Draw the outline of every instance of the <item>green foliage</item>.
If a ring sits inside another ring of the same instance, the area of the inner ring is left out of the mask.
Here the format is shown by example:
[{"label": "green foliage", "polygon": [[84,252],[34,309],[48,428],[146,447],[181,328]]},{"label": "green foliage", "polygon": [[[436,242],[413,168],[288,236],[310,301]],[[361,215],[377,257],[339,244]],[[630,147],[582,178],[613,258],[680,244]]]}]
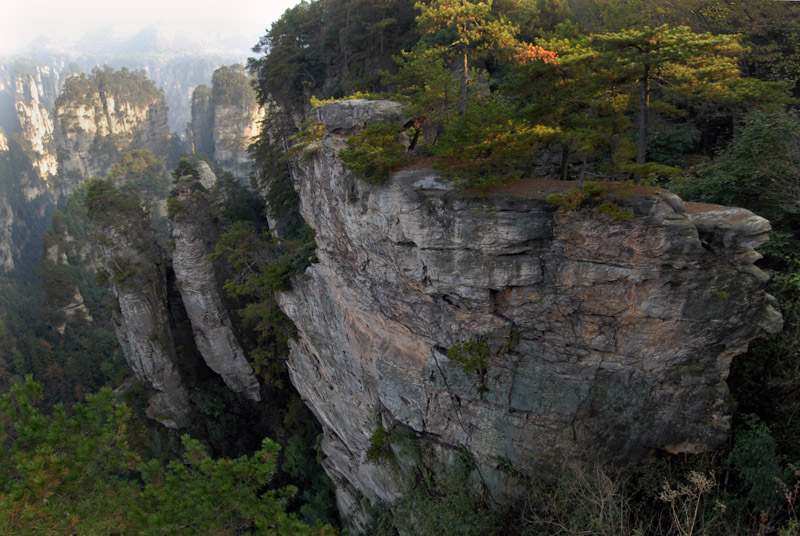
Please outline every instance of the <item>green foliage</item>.
[{"label": "green foliage", "polygon": [[491,356],[491,349],[485,342],[467,341],[455,344],[448,349],[447,354],[448,359],[460,367],[466,373],[471,373],[476,372],[480,374],[485,374],[488,370],[488,360]]},{"label": "green foliage", "polygon": [[492,354],[491,348],[486,342],[480,341],[467,341],[460,343],[456,343],[449,348],[446,355],[451,363],[459,368],[466,374],[471,374],[475,373],[478,379],[477,384],[477,390],[481,393],[488,391],[486,383],[486,378],[489,368],[489,360]]},{"label": "green foliage", "polygon": [[385,95],[361,91],[357,91],[353,93],[340,98],[333,98],[333,97],[323,100],[319,99],[312,95],[308,103],[313,107],[319,106],[333,102],[364,99],[369,100],[378,100],[386,97]]},{"label": "green foliage", "polygon": [[249,61],[248,68],[256,75],[258,96],[262,106],[274,101],[284,110],[300,109],[312,95],[324,99],[332,97],[340,98],[358,91],[373,92],[380,89],[379,70],[392,68],[392,56],[415,42],[418,37],[413,24],[415,13],[410,0],[389,0],[378,2],[367,0],[317,0],[312,2],[303,2],[287,10],[260,40],[254,51],[265,55]]},{"label": "green foliage", "polygon": [[531,124],[527,120],[515,116],[509,105],[500,97],[492,95],[473,99],[464,113],[445,125],[441,138],[431,152],[435,155],[434,166],[443,173],[446,179],[460,188],[489,186],[522,177],[530,174],[539,149],[552,139],[558,131],[549,127]]},{"label": "green foliage", "polygon": [[390,458],[392,453],[390,444],[389,443],[389,434],[384,430],[382,426],[378,426],[369,438],[369,446],[366,452],[367,461],[368,460],[374,463],[379,463]]},{"label": "green foliage", "polygon": [[87,184],[86,196],[84,201],[88,218],[94,223],[100,223],[106,225],[114,225],[126,219],[132,219],[138,221],[142,216],[143,212],[139,196],[132,185],[128,185],[117,188],[109,179],[90,178]]},{"label": "green foliage", "polygon": [[106,178],[116,186],[129,185],[135,189],[141,198],[147,200],[150,205],[167,197],[170,184],[169,176],[164,165],[164,159],[146,150],[135,150],[123,153],[119,160],[112,166]]},{"label": "green foliage", "polygon": [[[393,519],[386,524],[395,526],[404,534],[413,534],[421,536],[478,536],[511,534],[510,527],[503,524],[499,512],[492,511],[490,507],[479,494],[475,492],[479,485],[475,478],[474,463],[468,453],[462,450],[454,458],[454,463],[437,477],[426,467],[420,466],[410,480],[403,496],[393,504],[394,514]],[[392,534],[388,531],[383,534]]]},{"label": "green foliage", "polygon": [[577,209],[588,204],[596,204],[606,199],[607,195],[607,189],[597,182],[590,181],[584,184],[581,189],[574,188],[561,193],[555,193],[547,196],[546,201],[551,205],[558,207],[559,210],[568,211]]},{"label": "green foliage", "polygon": [[[598,182],[588,181],[581,189],[573,188],[563,192],[548,195],[546,201],[560,210],[565,212],[585,207],[594,207],[595,213],[606,215],[616,222],[632,220],[634,215],[633,208],[624,208],[617,203],[609,199],[607,188]],[[624,197],[624,186],[621,192]]]},{"label": "green foliage", "polygon": [[610,216],[614,222],[625,221],[632,221],[634,213],[632,208],[623,208],[616,203],[609,200],[605,200],[595,209],[598,214],[604,214]]},{"label": "green foliage", "polygon": [[516,37],[519,29],[502,18],[491,16],[492,0],[479,0],[475,1],[463,0],[433,0],[429,3],[417,2],[414,7],[421,12],[416,19],[417,25],[425,35],[447,34],[446,45],[440,44],[431,45],[429,50],[434,54],[442,57],[448,64],[457,58],[460,71],[460,84],[459,109],[463,114],[467,108],[468,91],[467,87],[470,82],[470,65],[476,56],[480,57],[499,50],[516,48],[518,44]]},{"label": "green foliage", "polygon": [[264,121],[264,127],[249,149],[254,161],[254,168],[256,180],[262,190],[266,192],[266,202],[270,215],[277,224],[280,234],[290,239],[295,238],[286,234],[286,226],[298,226],[302,220],[299,211],[299,197],[293,186],[289,165],[290,158],[286,150],[289,145],[293,125],[290,117],[276,109],[271,109]]},{"label": "green foliage", "polygon": [[347,168],[360,178],[371,184],[383,184],[388,178],[389,174],[408,164],[410,160],[405,146],[399,138],[403,130],[402,125],[390,123],[371,123],[363,128],[359,133],[347,139],[348,148],[340,151],[339,155]]},{"label": "green foliage", "polygon": [[90,76],[83,73],[67,78],[61,92],[56,100],[56,113],[68,106],[83,105],[89,105],[93,106],[101,102],[100,95],[111,97],[117,102],[126,101],[136,105],[145,105],[155,102],[164,102],[164,96],[148,78],[145,71],[130,71],[126,68],[116,71],[107,65],[102,68],[95,67]]},{"label": "green foliage", "polygon": [[235,106],[246,108],[252,108],[256,106],[256,93],[252,86],[249,78],[246,73],[244,65],[239,64],[228,66],[223,66],[215,70],[212,76],[212,87],[211,92],[214,105]]},{"label": "green foliage", "polygon": [[748,506],[759,512],[772,512],[779,507],[783,501],[781,482],[788,477],[777,454],[775,442],[765,424],[753,415],[744,415],[742,418],[743,424],[736,433],[732,449],[728,461],[736,471],[737,484],[743,495],[743,499]]},{"label": "green foliage", "polygon": [[[251,456],[214,460],[204,452],[198,441],[184,435],[182,440],[185,451],[181,459],[164,465],[155,459],[143,464],[127,445],[126,428],[130,413],[126,406],[115,402],[113,393],[108,389],[87,397],[86,403],[74,407],[71,415],[58,405],[48,414],[38,408],[43,389],[29,377],[0,398],[0,437],[5,455],[0,466],[0,530],[9,536],[27,534],[230,534],[312,534],[311,529],[286,511],[288,500],[295,492],[293,488],[267,489],[277,466],[277,444],[265,438],[260,449]],[[334,533],[328,528],[322,527],[312,533]]]},{"label": "green foliage", "polygon": [[173,178],[177,180],[184,176],[191,175],[197,175],[198,171],[196,165],[196,161],[194,158],[183,155],[180,159],[177,165],[172,173]]},{"label": "green foliage", "polygon": [[274,297],[277,291],[288,290],[291,286],[291,277],[303,271],[315,261],[314,252],[316,246],[310,227],[293,241],[274,241],[267,232],[259,233],[253,223],[241,221],[232,225],[215,246],[215,252],[209,256],[213,259],[223,259],[235,276],[227,281],[224,286],[229,295],[245,298],[248,303],[238,311],[243,322],[254,330],[258,337],[257,346],[250,354],[253,365],[259,375],[269,384],[282,385],[284,381],[284,370],[281,359],[288,355],[288,340],[295,335],[294,326],[278,307]]},{"label": "green foliage", "polygon": [[289,138],[296,143],[294,144],[289,152],[290,156],[301,156],[303,160],[307,162],[314,153],[321,148],[320,142],[326,131],[324,126],[311,118],[301,124],[298,132]]},{"label": "green foliage", "polygon": [[[737,136],[715,160],[698,168],[695,176],[676,184],[675,189],[686,199],[748,208],[771,221],[774,230],[796,235],[800,216],[797,205],[800,200],[800,179],[796,171],[800,163],[800,150],[797,145],[800,140],[800,125],[793,114],[753,110],[746,117]],[[792,252],[798,248],[792,245]],[[797,239],[792,235],[793,244]]]}]

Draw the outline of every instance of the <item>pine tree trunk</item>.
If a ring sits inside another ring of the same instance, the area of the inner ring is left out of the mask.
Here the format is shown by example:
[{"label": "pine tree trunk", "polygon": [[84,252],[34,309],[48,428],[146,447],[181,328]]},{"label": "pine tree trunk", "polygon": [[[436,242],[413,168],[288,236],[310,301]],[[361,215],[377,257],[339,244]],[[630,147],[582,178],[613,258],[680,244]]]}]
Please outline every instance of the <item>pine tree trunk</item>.
[{"label": "pine tree trunk", "polygon": [[643,75],[640,82],[640,90],[641,88],[640,101],[639,134],[638,139],[638,147],[636,163],[640,165],[645,163],[646,159],[647,143],[648,114],[649,100],[649,78],[648,80],[650,66],[645,64]]},{"label": "pine tree trunk", "polygon": [[459,108],[462,114],[466,113],[467,97],[468,71],[468,56],[466,43],[463,47],[463,67],[461,77],[461,90]]},{"label": "pine tree trunk", "polygon": [[568,176],[568,168],[569,154],[570,152],[568,144],[562,144],[561,149],[561,160],[560,165],[559,176],[560,180],[567,180]]}]

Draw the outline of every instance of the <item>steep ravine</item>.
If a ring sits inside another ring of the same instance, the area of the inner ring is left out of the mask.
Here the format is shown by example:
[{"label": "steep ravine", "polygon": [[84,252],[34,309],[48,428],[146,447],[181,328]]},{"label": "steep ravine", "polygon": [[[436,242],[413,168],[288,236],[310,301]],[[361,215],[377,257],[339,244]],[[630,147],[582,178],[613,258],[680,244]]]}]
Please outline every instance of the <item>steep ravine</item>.
[{"label": "steep ravine", "polygon": [[[410,459],[397,441],[392,443],[394,463],[369,461],[365,453],[378,426],[392,437],[411,437],[424,453],[417,462],[436,467],[464,447],[476,462],[477,476],[490,496],[500,501],[514,480],[508,467],[529,468],[531,461],[593,452],[616,464],[633,461],[656,449],[690,453],[716,449],[729,432],[730,404],[726,382],[731,361],[759,334],[781,330],[781,319],[764,290],[767,276],[752,264],[759,256],[753,249],[767,240],[770,223],[742,208],[687,207],[678,197],[662,190],[618,200],[634,211],[634,220],[617,222],[590,209],[558,213],[540,194],[458,193],[442,183],[432,169],[414,169],[393,174],[385,185],[366,185],[344,169],[337,153],[357,125],[397,115],[399,110],[385,103],[349,101],[316,108],[316,116],[330,131],[306,164],[298,164],[294,178],[303,216],[316,233],[318,262],[293,279],[293,290],[280,295],[281,306],[299,329],[288,364],[293,383],[324,426],[324,466],[337,485],[340,510],[356,530],[366,528],[365,503],[394,500],[402,490]],[[491,350],[487,372],[467,372],[447,359],[447,349],[467,341],[483,341]]]}]

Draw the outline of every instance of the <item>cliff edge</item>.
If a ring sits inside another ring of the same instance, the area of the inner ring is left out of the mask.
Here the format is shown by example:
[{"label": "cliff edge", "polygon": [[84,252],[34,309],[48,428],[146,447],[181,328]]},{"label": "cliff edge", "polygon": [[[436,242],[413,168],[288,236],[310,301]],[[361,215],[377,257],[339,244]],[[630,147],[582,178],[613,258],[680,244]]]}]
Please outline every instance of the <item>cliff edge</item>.
[{"label": "cliff edge", "polygon": [[[631,221],[616,221],[591,209],[557,211],[534,186],[473,193],[451,190],[431,168],[409,169],[393,174],[384,185],[368,185],[345,170],[337,154],[354,127],[398,114],[394,106],[366,101],[350,101],[320,106],[315,112],[328,131],[308,161],[295,170],[295,186],[300,195],[302,215],[316,232],[318,262],[293,279],[293,290],[280,295],[281,306],[299,329],[288,364],[293,383],[324,426],[324,465],[337,486],[340,509],[355,529],[367,527],[362,500],[390,502],[402,492],[404,470],[413,464],[442,465],[464,448],[476,462],[476,479],[499,502],[512,484],[514,470],[554,458],[598,452],[608,461],[627,464],[658,448],[672,452],[699,452],[718,448],[729,432],[729,398],[726,382],[731,361],[759,334],[781,330],[781,320],[764,289],[767,276],[752,264],[760,257],[753,249],[767,240],[770,223],[744,209],[686,205],[675,195],[659,189],[622,196],[616,202],[634,213]],[[388,438],[383,448],[391,462],[367,459],[378,435]]]}]

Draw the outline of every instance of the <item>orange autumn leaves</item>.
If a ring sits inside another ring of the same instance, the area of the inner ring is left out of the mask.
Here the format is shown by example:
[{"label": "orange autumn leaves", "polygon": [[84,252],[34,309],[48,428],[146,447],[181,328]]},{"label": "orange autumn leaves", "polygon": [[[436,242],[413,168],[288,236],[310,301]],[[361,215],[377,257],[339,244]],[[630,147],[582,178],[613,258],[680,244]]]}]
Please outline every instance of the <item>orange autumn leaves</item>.
[{"label": "orange autumn leaves", "polygon": [[539,46],[528,43],[520,43],[518,47],[519,52],[512,57],[514,61],[521,65],[523,65],[537,61],[541,61],[545,63],[554,64],[558,63],[558,56],[557,52],[545,49]]}]

